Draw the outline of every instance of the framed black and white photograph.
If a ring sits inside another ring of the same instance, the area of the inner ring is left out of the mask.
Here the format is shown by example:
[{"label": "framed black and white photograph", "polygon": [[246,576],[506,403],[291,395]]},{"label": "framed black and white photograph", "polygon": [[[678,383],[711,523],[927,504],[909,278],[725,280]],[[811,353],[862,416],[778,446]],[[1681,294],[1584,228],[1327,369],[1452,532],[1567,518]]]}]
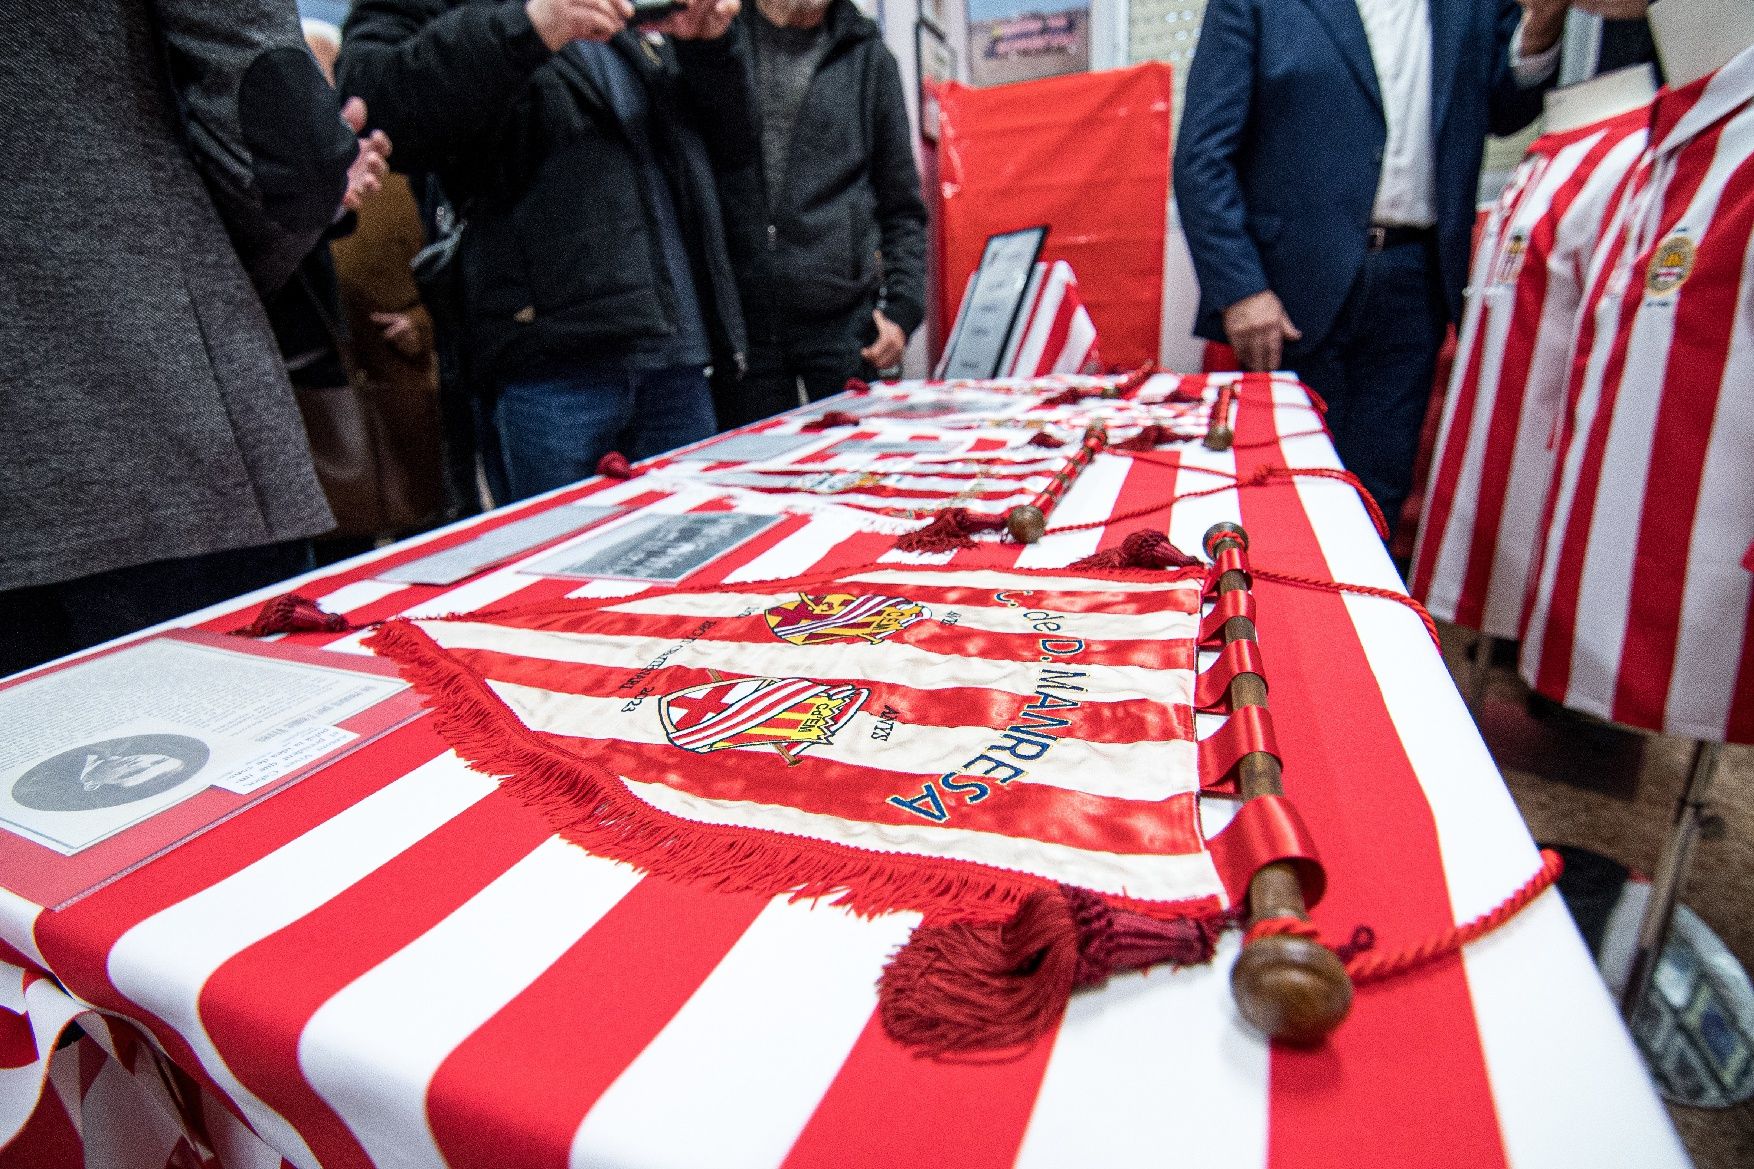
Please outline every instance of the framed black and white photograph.
[{"label": "framed black and white photograph", "polygon": [[1037,226],[989,236],[979,265],[971,279],[947,345],[941,376],[948,378],[990,378],[997,375],[1048,232],[1047,226]]},{"label": "framed black and white photograph", "polygon": [[692,514],[646,514],[629,520],[539,562],[534,569],[547,576],[588,579],[600,578],[675,583],[719,557],[725,555],[779,521],[778,515],[756,515],[727,512],[705,512]]}]

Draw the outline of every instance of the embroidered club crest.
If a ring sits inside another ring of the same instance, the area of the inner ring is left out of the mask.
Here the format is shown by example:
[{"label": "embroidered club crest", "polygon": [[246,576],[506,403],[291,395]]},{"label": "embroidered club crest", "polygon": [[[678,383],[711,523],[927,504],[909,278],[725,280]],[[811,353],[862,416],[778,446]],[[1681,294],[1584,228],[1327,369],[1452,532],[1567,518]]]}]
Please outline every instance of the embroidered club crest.
[{"label": "embroidered club crest", "polygon": [[1666,238],[1658,245],[1648,268],[1646,284],[1647,294],[1653,296],[1666,296],[1678,290],[1688,278],[1696,260],[1696,247],[1686,235],[1676,234]]},{"label": "embroidered club crest", "polygon": [[698,753],[740,748],[773,748],[791,765],[810,747],[829,744],[869,697],[870,690],[848,685],[828,685],[801,678],[761,678],[719,679],[669,694],[658,708],[666,735],[675,746]]},{"label": "embroidered club crest", "polygon": [[1500,285],[1510,285],[1517,281],[1527,253],[1528,235],[1526,231],[1519,229],[1512,232],[1506,240],[1493,273],[1493,283]]},{"label": "embroidered club crest", "polygon": [[771,607],[764,612],[767,624],[776,637],[791,644],[803,646],[861,642],[877,644],[919,620],[931,617],[926,606],[901,598],[882,596],[859,596],[843,593],[818,596],[800,592],[797,600]]}]

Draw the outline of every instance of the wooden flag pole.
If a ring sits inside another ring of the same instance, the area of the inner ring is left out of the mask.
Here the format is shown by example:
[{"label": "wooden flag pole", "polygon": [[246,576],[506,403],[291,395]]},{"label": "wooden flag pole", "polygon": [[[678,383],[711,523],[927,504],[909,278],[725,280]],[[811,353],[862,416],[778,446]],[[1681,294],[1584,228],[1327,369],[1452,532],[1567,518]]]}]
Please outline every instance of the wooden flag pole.
[{"label": "wooden flag pole", "polygon": [[1240,379],[1234,379],[1221,385],[1210,416],[1207,432],[1202,443],[1210,450],[1221,451],[1230,449],[1234,441],[1234,432],[1230,423],[1232,409]]},{"label": "wooden flag pole", "polygon": [[1011,508],[1006,516],[1005,525],[1008,532],[1018,543],[1035,544],[1045,535],[1049,517],[1071,484],[1082,471],[1107,444],[1106,428],[1101,421],[1089,423],[1079,448],[1056,472],[1048,484],[1028,503]]},{"label": "wooden flag pole", "polygon": [[[1293,933],[1270,933],[1247,940],[1231,974],[1232,993],[1244,1018],[1272,1038],[1300,1044],[1318,1043],[1346,1017],[1352,1001],[1352,983],[1342,960],[1320,941]],[[1248,923],[1251,928],[1260,922],[1288,918],[1308,922],[1304,893],[1292,863],[1279,861],[1265,865],[1251,877],[1248,893]],[[1244,800],[1283,794],[1280,762],[1273,754],[1258,750],[1243,756],[1238,765],[1238,789]],[[1241,672],[1229,682],[1228,697],[1233,712],[1244,706],[1267,707],[1267,683],[1258,673]],[[1224,522],[1211,527],[1202,542],[1214,561],[1231,546],[1247,551],[1247,534],[1240,525]],[[1238,615],[1226,621],[1221,632],[1225,643],[1258,639],[1252,619]],[[1236,567],[1221,574],[1215,588],[1219,596],[1251,587],[1246,571]]]}]

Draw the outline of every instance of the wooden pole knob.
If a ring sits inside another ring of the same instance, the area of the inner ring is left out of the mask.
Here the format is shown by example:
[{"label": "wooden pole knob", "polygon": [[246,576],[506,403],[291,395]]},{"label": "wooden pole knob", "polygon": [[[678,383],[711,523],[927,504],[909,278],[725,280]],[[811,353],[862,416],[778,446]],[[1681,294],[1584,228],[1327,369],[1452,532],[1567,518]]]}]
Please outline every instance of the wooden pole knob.
[{"label": "wooden pole knob", "polygon": [[1006,527],[1011,536],[1019,543],[1031,544],[1038,542],[1045,534],[1047,526],[1047,519],[1042,509],[1032,504],[1025,504],[1011,508],[1006,517]]},{"label": "wooden pole knob", "polygon": [[1258,938],[1244,947],[1231,973],[1232,994],[1244,1019],[1273,1039],[1299,1045],[1318,1044],[1346,1018],[1352,1002],[1353,988],[1345,967],[1333,951],[1317,942],[1295,935],[1283,934]]}]

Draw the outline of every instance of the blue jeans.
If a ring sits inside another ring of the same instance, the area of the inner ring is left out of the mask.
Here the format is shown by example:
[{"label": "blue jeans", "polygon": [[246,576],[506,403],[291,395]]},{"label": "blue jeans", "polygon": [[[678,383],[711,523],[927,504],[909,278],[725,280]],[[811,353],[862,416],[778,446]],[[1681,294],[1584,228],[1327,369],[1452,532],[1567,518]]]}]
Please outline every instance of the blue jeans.
[{"label": "blue jeans", "polygon": [[602,455],[615,449],[634,462],[711,436],[717,429],[706,372],[699,365],[652,370],[602,368],[508,383],[499,393],[494,412],[508,503],[590,477]]},{"label": "blue jeans", "polygon": [[1369,254],[1328,336],[1309,353],[1287,359],[1287,364],[1330,405],[1327,421],[1340,459],[1376,498],[1393,530],[1409,493],[1423,419],[1432,394],[1435,363],[1444,338],[1448,317],[1431,248],[1416,241]]}]

